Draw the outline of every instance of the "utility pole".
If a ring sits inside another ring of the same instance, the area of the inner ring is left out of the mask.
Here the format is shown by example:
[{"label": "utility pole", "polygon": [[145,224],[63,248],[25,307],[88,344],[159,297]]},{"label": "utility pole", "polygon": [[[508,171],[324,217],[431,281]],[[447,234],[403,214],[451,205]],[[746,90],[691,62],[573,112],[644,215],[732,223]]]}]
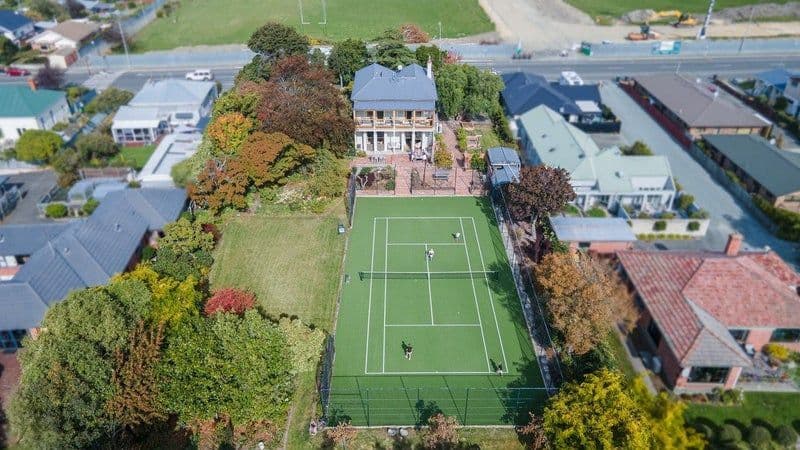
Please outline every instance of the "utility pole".
[{"label": "utility pole", "polygon": [[123,46],[126,57],[126,59],[127,65],[129,69],[131,68],[131,64],[129,54],[129,52],[125,36],[123,28],[121,24],[121,20],[120,22],[118,18],[117,22],[120,33]]},{"label": "utility pole", "polygon": [[438,31],[439,29],[438,37],[439,39],[443,39],[442,30],[442,24],[440,20],[438,23]]},{"label": "utility pole", "polygon": [[703,22],[703,24],[697,36],[698,39],[705,39],[707,34],[707,29],[709,25],[713,10],[715,4],[715,0],[710,0],[709,5],[706,16]]},{"label": "utility pole", "polygon": [[[752,26],[752,22],[754,11],[754,5],[752,5],[751,8],[749,17],[748,24]],[[740,44],[738,49],[738,53],[741,53],[742,51],[745,40],[745,36],[743,35],[741,39]]]}]

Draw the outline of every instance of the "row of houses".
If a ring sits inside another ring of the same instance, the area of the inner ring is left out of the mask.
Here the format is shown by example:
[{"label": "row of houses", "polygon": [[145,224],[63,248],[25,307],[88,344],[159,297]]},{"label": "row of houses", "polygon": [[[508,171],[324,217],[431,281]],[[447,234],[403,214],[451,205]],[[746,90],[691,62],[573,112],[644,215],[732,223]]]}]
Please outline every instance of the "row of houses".
[{"label": "row of houses", "polygon": [[[0,34],[20,48],[29,45],[32,49],[40,52],[46,56],[51,67],[65,69],[78,60],[78,52],[83,45],[90,41],[97,35],[101,28],[100,24],[86,19],[68,20],[60,23],[56,22],[34,22],[29,18],[17,11],[5,9],[0,9]],[[85,4],[88,10],[96,10],[105,8],[101,2],[82,0],[77,0]]]}]

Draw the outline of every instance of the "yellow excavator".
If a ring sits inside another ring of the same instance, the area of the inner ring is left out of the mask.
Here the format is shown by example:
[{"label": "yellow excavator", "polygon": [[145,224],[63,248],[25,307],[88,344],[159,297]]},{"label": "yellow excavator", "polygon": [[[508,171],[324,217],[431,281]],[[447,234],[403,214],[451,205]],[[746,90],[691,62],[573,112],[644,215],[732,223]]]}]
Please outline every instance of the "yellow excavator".
[{"label": "yellow excavator", "polygon": [[687,27],[696,26],[698,22],[694,17],[687,13],[677,10],[668,10],[664,11],[659,11],[655,12],[648,18],[647,23],[670,22],[673,27]]}]

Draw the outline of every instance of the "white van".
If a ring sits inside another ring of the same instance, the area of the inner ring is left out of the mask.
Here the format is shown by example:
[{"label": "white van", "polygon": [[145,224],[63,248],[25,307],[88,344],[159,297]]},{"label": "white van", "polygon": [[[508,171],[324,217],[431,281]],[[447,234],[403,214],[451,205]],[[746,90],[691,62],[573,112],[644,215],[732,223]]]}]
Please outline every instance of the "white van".
[{"label": "white van", "polygon": [[210,70],[206,69],[198,69],[188,73],[185,75],[186,80],[197,81],[209,81],[214,79],[214,75]]}]

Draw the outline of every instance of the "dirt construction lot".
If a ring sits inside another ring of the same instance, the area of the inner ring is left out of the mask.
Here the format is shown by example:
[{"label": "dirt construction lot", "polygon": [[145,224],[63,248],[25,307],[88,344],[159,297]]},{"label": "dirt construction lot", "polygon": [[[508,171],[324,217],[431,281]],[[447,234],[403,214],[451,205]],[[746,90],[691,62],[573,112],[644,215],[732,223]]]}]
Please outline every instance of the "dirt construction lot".
[{"label": "dirt construction lot", "polygon": [[[639,32],[639,27],[634,25],[599,26],[587,14],[559,0],[478,0],[481,5],[496,25],[496,31],[503,40],[515,43],[520,41],[526,50],[542,50],[567,49],[583,41],[599,42],[604,40],[622,41],[629,32]],[[800,35],[800,22],[774,22],[721,24],[713,23],[708,33],[715,37],[758,37]],[[668,25],[653,26],[653,30],[663,35],[663,39],[695,37],[698,27],[677,29]]]}]

